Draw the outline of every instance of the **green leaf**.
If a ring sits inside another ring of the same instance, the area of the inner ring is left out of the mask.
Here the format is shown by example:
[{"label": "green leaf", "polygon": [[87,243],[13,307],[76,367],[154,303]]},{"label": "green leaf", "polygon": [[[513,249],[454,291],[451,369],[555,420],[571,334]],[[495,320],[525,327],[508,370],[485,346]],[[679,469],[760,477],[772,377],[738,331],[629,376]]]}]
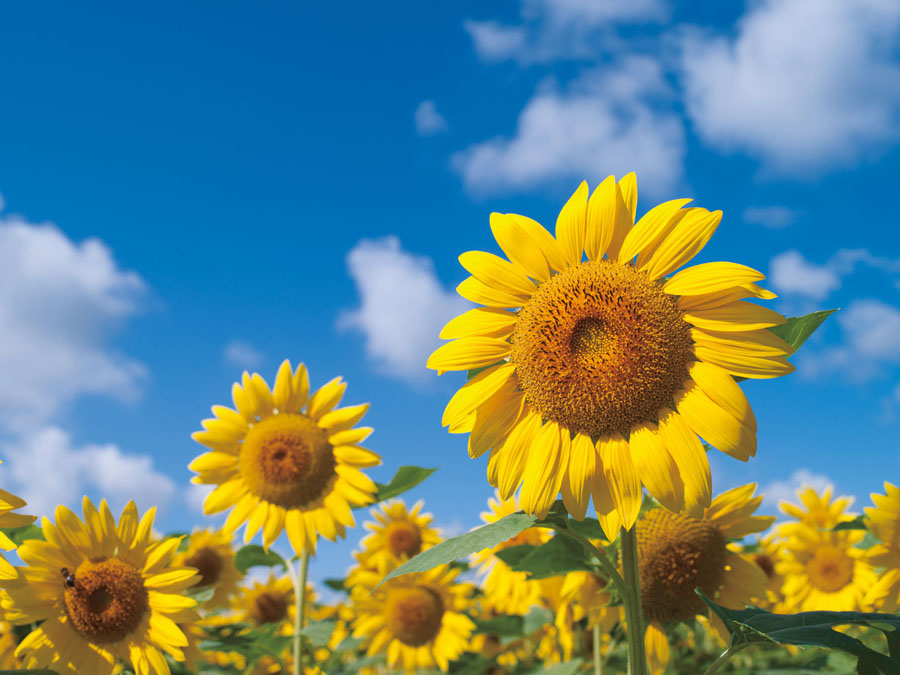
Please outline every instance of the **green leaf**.
[{"label": "green leaf", "polygon": [[860,515],[853,519],[839,523],[833,527],[833,531],[852,530],[866,530],[867,528],[865,524],[864,516]]},{"label": "green leaf", "polygon": [[580,543],[568,537],[557,535],[539,547],[535,547],[516,563],[511,566],[512,571],[527,572],[529,580],[558,576],[574,571],[585,571],[592,572],[596,569],[589,561],[592,556],[588,552]]},{"label": "green leaf", "polygon": [[784,340],[796,350],[809,338],[828,316],[839,310],[831,309],[814,312],[800,317],[791,317],[783,324],[768,329]]},{"label": "green leaf", "polygon": [[500,637],[521,637],[524,633],[524,622],[523,617],[516,615],[503,615],[487,619],[474,619],[476,627],[475,632]]},{"label": "green leaf", "polygon": [[553,622],[554,618],[553,612],[550,609],[541,607],[533,607],[525,616],[523,620],[523,631],[525,635],[530,635],[544,626]]},{"label": "green leaf", "polygon": [[885,675],[900,675],[900,660],[877,652],[851,636],[835,630],[834,626],[863,625],[878,628],[890,634],[900,628],[900,615],[857,612],[803,612],[795,614],[775,614],[753,607],[742,610],[728,609],[712,601],[698,588],[696,591],[703,601],[722,619],[731,635],[732,645],[750,642],[771,642],[782,644],[819,646],[843,651],[858,657],[858,672]]},{"label": "green leaf", "polygon": [[[44,540],[44,536],[41,528],[34,524],[31,524],[26,526],[14,528],[4,528],[0,530],[19,547],[25,540]],[[0,671],[0,673],[7,672],[20,672],[18,671]],[[29,671],[32,672],[39,672],[37,671]]]},{"label": "green leaf", "polygon": [[334,630],[335,625],[335,621],[331,620],[323,620],[317,622],[311,623],[301,630],[301,634],[309,639],[311,643],[314,647],[319,647],[327,644]]},{"label": "green leaf", "polygon": [[536,545],[525,544],[505,548],[494,553],[495,556],[511,567],[517,564],[523,559],[538,548]]},{"label": "green leaf", "polygon": [[385,485],[380,483],[376,483],[377,491],[375,499],[378,502],[397,496],[413,488],[422,482],[434,472],[437,468],[425,468],[414,466],[400,466],[389,484]]},{"label": "green leaf", "polygon": [[599,522],[596,518],[586,518],[581,522],[571,517],[568,523],[569,527],[579,534],[589,539],[607,541],[607,538]]},{"label": "green leaf", "polygon": [[234,559],[234,563],[237,568],[242,574],[246,574],[248,569],[255,566],[262,566],[271,567],[279,565],[287,569],[287,564],[280,555],[271,550],[267,552],[260,545],[247,545],[238,550]]},{"label": "green leaf", "polygon": [[216,589],[215,585],[212,584],[204,587],[192,587],[183,592],[201,605],[210,600],[215,593]]},{"label": "green leaf", "polygon": [[340,579],[330,578],[323,581],[325,585],[333,590],[340,592],[346,592],[345,579]]},{"label": "green leaf", "polygon": [[460,536],[446,540],[424,551],[393,570],[378,585],[394,577],[415,572],[422,572],[483,550],[492,548],[508,540],[535,524],[537,520],[535,516],[517,512],[509,515],[493,523],[485,525]]},{"label": "green leaf", "polygon": [[580,671],[582,664],[582,659],[576,659],[569,662],[558,664],[548,668],[541,666],[536,669],[527,671],[525,675],[574,675]]}]

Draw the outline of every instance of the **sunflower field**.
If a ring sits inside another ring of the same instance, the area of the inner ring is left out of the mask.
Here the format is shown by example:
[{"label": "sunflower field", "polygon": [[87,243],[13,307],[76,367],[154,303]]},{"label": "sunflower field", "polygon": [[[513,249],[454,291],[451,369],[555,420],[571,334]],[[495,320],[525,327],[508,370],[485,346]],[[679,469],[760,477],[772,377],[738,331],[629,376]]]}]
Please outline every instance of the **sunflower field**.
[{"label": "sunflower field", "polygon": [[[890,482],[872,486],[871,503],[854,512],[851,499],[806,486],[774,516],[758,515],[763,496],[755,483],[715,493],[708,455],[721,452],[737,463],[752,462],[757,450],[757,420],[739,382],[791,376],[795,354],[835,309],[786,318],[769,307],[763,273],[737,262],[690,263],[714,235],[723,215],[677,198],[638,214],[636,175],[579,186],[561,209],[553,232],[525,215],[492,213],[488,225],[505,257],[477,250],[458,257],[469,275],[457,292],[475,306],[447,322],[426,366],[458,384],[440,421],[483,464],[494,495],[485,506],[481,526],[453,537],[444,536],[424,503],[403,500],[405,491],[443,479],[431,466],[401,466],[367,448],[369,403],[342,405],[348,386],[339,376],[314,386],[319,368],[285,360],[272,378],[245,371],[193,433],[198,455],[188,464],[195,484],[210,486],[203,512],[226,518],[220,528],[201,522],[190,532],[164,534],[154,529],[155,507],[140,512],[132,500],[119,514],[85,496],[79,514],[62,505],[37,519],[18,495],[0,491],[0,545],[11,554],[0,562],[0,673],[167,675],[171,673],[379,675],[396,674],[533,675],[707,673],[900,673],[900,488]],[[308,580],[318,549],[346,536],[359,541],[352,558],[317,585]],[[387,484],[374,482],[367,471],[385,463],[395,475]],[[282,556],[272,547],[284,534],[292,554]]]}]

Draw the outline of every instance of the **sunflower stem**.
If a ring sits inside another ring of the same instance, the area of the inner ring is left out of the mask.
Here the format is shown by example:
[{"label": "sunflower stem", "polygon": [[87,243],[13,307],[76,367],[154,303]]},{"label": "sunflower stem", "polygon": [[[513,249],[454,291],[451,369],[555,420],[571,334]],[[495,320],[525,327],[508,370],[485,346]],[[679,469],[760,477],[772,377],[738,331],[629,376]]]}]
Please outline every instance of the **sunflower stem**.
[{"label": "sunflower stem", "polygon": [[738,644],[729,646],[711,665],[704,675],[712,675],[718,672],[721,667],[726,663],[731,656],[752,644],[753,643],[748,642]]},{"label": "sunflower stem", "polygon": [[630,530],[621,529],[621,553],[624,579],[627,590],[623,598],[626,616],[627,628],[626,636],[628,645],[629,663],[629,675],[647,675],[647,664],[644,643],[644,625],[640,590],[636,530],[633,526]]},{"label": "sunflower stem", "polygon": [[303,669],[302,665],[303,649],[303,644],[301,632],[304,626],[305,614],[306,586],[308,573],[309,553],[305,549],[301,556],[299,566],[299,575],[290,574],[294,583],[295,601],[295,618],[293,636],[293,655],[294,659],[293,670],[294,675],[302,675]]},{"label": "sunflower stem", "polygon": [[624,579],[619,573],[615,565],[609,558],[606,553],[596,546],[588,539],[575,531],[569,525],[562,527],[553,527],[554,530],[577,541],[593,553],[594,557],[598,560],[599,565],[610,579],[619,592],[623,597],[627,592],[627,586]]},{"label": "sunflower stem", "polygon": [[602,675],[602,669],[603,669],[601,653],[601,632],[599,622],[593,626],[593,653],[594,675]]}]

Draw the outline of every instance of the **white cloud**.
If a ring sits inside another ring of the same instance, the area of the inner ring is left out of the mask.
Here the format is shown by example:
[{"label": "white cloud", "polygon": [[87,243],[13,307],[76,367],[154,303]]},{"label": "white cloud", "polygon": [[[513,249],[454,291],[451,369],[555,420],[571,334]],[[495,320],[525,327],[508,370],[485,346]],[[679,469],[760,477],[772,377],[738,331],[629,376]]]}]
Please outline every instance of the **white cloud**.
[{"label": "white cloud", "polygon": [[682,62],[687,110],[699,135],[712,146],[725,151],[743,151],[762,160],[770,169],[785,173],[799,172],[814,175],[829,168],[852,165],[860,159],[885,150],[900,137],[897,119],[900,108],[900,65],[896,60],[896,43],[900,14],[900,4],[893,0],[859,0],[852,2],[812,0],[769,0],[754,4],[738,25],[734,39],[714,37],[700,31],[685,31],[682,42]]},{"label": "white cloud", "polygon": [[198,484],[190,483],[183,493],[184,502],[191,508],[198,513],[203,514],[203,504],[208,496],[216,486],[209,484]]},{"label": "white cloud", "polygon": [[764,509],[770,512],[776,511],[780,502],[785,501],[792,503],[797,503],[798,499],[796,495],[797,490],[808,485],[820,493],[829,488],[833,488],[833,482],[827,475],[815,473],[806,468],[801,468],[794,471],[787,480],[774,480],[763,488],[763,500],[762,505]]},{"label": "white cloud", "polygon": [[12,479],[14,491],[29,503],[23,512],[51,517],[56,506],[61,503],[80,512],[82,494],[107,499],[114,511],[121,509],[132,498],[142,512],[155,505],[163,509],[175,492],[175,485],[171,479],[155,469],[152,458],[146,455],[125,453],[115,444],[86,444],[76,448],[70,435],[58,427],[44,427],[25,434],[17,440],[6,444],[3,449],[4,463],[2,467]]},{"label": "white cloud", "polygon": [[143,365],[110,349],[108,344],[115,329],[123,320],[139,311],[146,286],[135,272],[120,270],[108,247],[100,240],[91,238],[75,244],[53,224],[31,224],[16,215],[0,216],[0,322],[5,328],[0,339],[0,424],[15,429],[23,429],[45,421],[78,395],[101,394],[123,399],[135,398],[147,371]]},{"label": "white cloud", "polygon": [[226,345],[223,351],[223,359],[226,364],[241,368],[250,370],[259,366],[263,359],[263,354],[247,342],[239,340],[233,340]]},{"label": "white cloud", "polygon": [[414,118],[416,130],[419,136],[431,136],[447,130],[448,126],[446,120],[438,111],[435,102],[431,100],[423,100],[417,107],[414,114]]},{"label": "white cloud", "polygon": [[472,40],[476,52],[482,60],[489,62],[502,61],[526,53],[527,35],[525,29],[519,26],[507,26],[495,21],[477,21],[467,20],[464,25]]},{"label": "white cloud", "polygon": [[770,273],[769,277],[774,288],[783,293],[792,293],[802,295],[819,300],[826,298],[830,293],[841,286],[841,277],[834,268],[828,265],[817,265],[806,260],[800,252],[795,250],[790,250],[774,257],[770,263]]},{"label": "white cloud", "polygon": [[440,344],[439,331],[449,319],[469,308],[470,304],[451,290],[445,289],[435,274],[434,265],[429,258],[411,254],[403,250],[397,237],[390,236],[375,240],[361,240],[348,254],[346,260],[349,274],[355,282],[360,299],[360,308],[342,313],[338,321],[338,328],[357,330],[364,335],[367,354],[383,373],[414,383],[423,381],[429,376],[425,366],[428,355]]},{"label": "white cloud", "polygon": [[675,113],[659,111],[658,102],[670,100],[672,94],[657,63],[649,59],[633,57],[612,68],[592,70],[578,78],[564,92],[551,85],[538,92],[526,105],[520,114],[515,135],[511,138],[497,138],[478,143],[453,156],[452,161],[471,193],[480,194],[520,191],[544,184],[575,184],[584,178],[595,184],[610,174],[623,175],[633,170],[637,172],[640,187],[653,195],[665,194],[681,180],[685,148],[684,133],[681,121]]},{"label": "white cloud", "polygon": [[771,229],[779,229],[787,227],[795,222],[799,214],[795,211],[786,207],[780,206],[752,206],[745,209],[743,215],[743,219],[746,223],[759,225]]}]

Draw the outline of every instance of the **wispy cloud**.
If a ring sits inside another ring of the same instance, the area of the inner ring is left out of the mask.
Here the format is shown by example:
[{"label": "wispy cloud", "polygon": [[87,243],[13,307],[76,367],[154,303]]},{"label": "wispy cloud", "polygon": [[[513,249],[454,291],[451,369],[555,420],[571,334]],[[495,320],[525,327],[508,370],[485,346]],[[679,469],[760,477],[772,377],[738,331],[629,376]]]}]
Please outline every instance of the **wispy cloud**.
[{"label": "wispy cloud", "polygon": [[781,229],[789,226],[795,222],[799,215],[798,211],[782,206],[750,206],[745,209],[743,213],[743,219],[746,223],[758,225],[771,229]]},{"label": "wispy cloud", "polygon": [[762,505],[765,510],[771,513],[777,512],[779,504],[784,501],[791,503],[798,503],[796,493],[800,488],[808,486],[813,488],[820,493],[834,485],[833,481],[826,475],[814,472],[806,468],[801,468],[794,471],[787,480],[775,480],[764,486],[762,491],[764,495]]},{"label": "wispy cloud", "polygon": [[431,100],[426,100],[419,103],[414,114],[414,119],[416,130],[418,135],[423,137],[430,136],[446,131],[448,127],[446,120],[438,111],[435,102]]},{"label": "wispy cloud", "polygon": [[256,368],[261,364],[264,355],[251,344],[241,340],[233,340],[227,344],[223,350],[223,361],[228,365],[250,370]]}]

